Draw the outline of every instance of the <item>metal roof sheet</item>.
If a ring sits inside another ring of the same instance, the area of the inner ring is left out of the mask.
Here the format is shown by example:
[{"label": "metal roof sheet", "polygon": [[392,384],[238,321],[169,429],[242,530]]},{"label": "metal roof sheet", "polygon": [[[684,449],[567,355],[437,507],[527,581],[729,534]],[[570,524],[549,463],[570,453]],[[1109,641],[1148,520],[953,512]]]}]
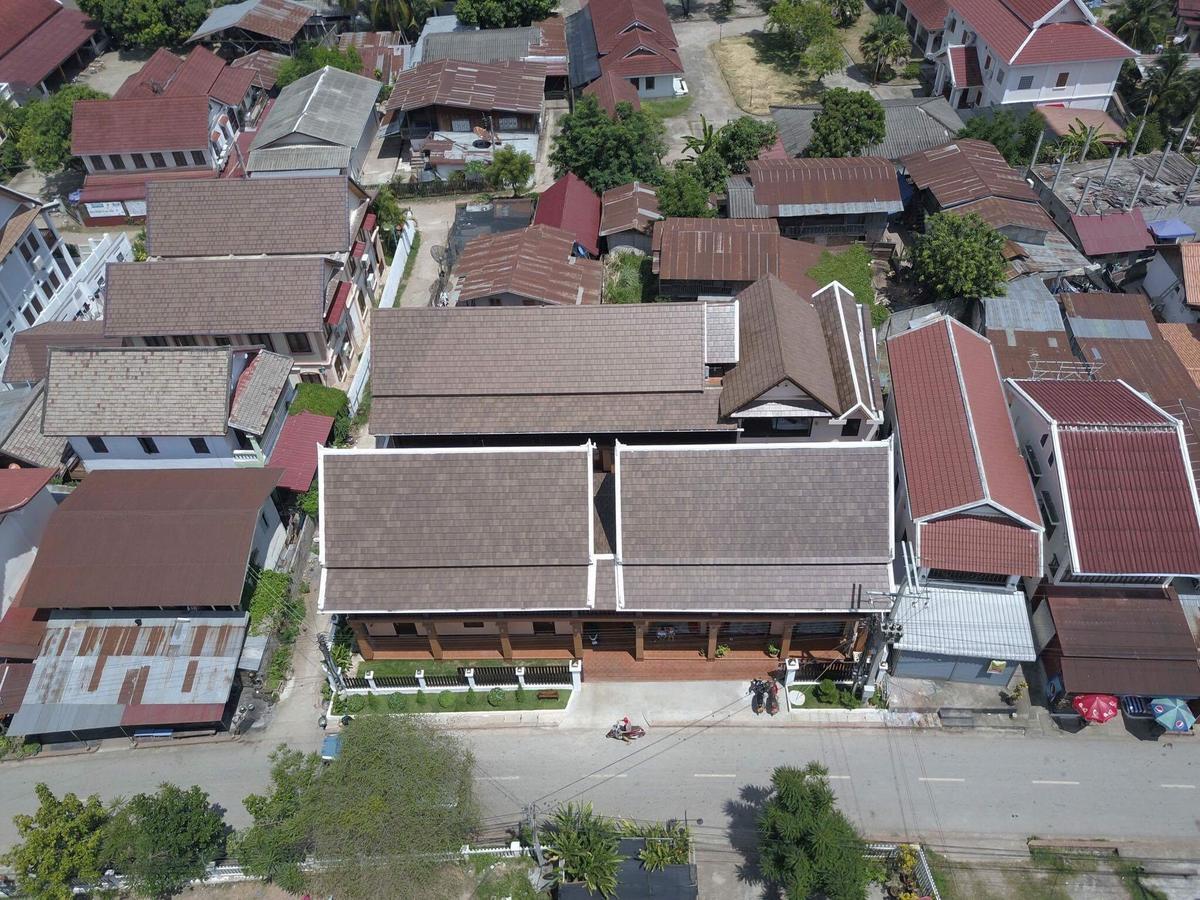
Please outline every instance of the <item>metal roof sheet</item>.
[{"label": "metal roof sheet", "polygon": [[[863,148],[862,155],[897,160],[904,156],[944,145],[964,126],[961,118],[945,98],[939,96],[927,98],[893,98],[880,100],[885,116],[885,135],[883,141]],[[798,157],[804,153],[812,137],[813,121],[821,109],[820,103],[803,105],[771,107],[771,115],[779,128],[780,136],[789,156]]]},{"label": "metal roof sheet", "polygon": [[375,113],[375,105],[380,89],[379,83],[363,76],[327,66],[284,86],[251,142],[251,153],[294,135],[308,136],[318,142],[352,148],[357,145],[368,121]]},{"label": "metal roof sheet", "polygon": [[969,590],[927,586],[900,596],[894,607],[894,620],[903,627],[902,637],[894,643],[900,650],[1013,662],[1031,662],[1037,657],[1032,638],[1024,593],[1020,591]]}]

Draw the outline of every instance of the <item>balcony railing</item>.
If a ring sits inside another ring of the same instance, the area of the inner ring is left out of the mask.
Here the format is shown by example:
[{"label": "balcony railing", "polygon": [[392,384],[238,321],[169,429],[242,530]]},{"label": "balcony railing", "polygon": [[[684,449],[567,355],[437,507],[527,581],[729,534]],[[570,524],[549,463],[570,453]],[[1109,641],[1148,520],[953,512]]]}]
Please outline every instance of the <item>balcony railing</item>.
[{"label": "balcony railing", "polygon": [[233,455],[236,467],[262,467],[266,465],[266,459],[260,448],[251,450],[234,450]]}]

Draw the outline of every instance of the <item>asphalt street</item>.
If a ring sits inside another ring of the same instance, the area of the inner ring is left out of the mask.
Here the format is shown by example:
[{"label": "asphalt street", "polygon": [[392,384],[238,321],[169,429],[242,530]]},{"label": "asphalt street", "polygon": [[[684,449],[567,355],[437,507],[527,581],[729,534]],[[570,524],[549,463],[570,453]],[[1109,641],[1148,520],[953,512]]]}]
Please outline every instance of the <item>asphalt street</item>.
[{"label": "asphalt street", "polygon": [[[489,825],[510,826],[530,802],[544,811],[569,800],[593,802],[599,812],[639,819],[688,818],[702,847],[734,852],[751,841],[755,803],[775,766],[817,760],[828,766],[841,806],[869,838],[921,839],[938,847],[1020,847],[1029,836],[1114,839],[1137,849],[1144,858],[1200,856],[1200,745],[1189,739],[1155,742],[1060,735],[954,734],[933,730],[721,727],[653,728],[644,740],[628,745],[604,739],[602,729],[488,729],[463,733],[477,758],[480,795]],[[55,792],[98,793],[105,799],[149,789],[163,781],[202,785],[236,827],[247,823],[242,797],[266,785],[272,738],[140,751],[113,749],[87,756],[4,764],[0,783],[0,847],[9,847],[16,837],[10,816],[34,809],[33,784],[44,780]],[[318,732],[306,736],[292,745],[316,750]]]}]

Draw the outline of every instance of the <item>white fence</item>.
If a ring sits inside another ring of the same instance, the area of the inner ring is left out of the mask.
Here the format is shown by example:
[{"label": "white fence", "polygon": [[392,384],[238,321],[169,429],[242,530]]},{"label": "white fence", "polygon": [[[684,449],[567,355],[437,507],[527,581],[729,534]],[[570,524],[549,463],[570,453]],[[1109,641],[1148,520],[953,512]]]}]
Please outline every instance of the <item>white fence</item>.
[{"label": "white fence", "polygon": [[358,409],[370,378],[370,374],[372,350],[373,343],[369,342],[359,362],[358,368],[352,381],[347,391],[349,413],[351,417],[357,414]]},{"label": "white fence", "polygon": [[398,231],[398,239],[396,248],[380,302],[380,308],[392,308],[395,304],[399,288],[416,235],[416,222],[414,216],[409,212],[402,227]]}]

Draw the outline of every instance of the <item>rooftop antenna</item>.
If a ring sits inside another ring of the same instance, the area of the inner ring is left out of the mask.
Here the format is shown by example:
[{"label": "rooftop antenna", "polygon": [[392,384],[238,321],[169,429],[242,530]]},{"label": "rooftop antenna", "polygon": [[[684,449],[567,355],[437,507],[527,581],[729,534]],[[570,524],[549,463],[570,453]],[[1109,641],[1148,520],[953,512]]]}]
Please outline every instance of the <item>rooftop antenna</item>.
[{"label": "rooftop antenna", "polygon": [[1172,148],[1172,144],[1168,142],[1164,150],[1154,173],[1154,180],[1158,181]]},{"label": "rooftop antenna", "polygon": [[1075,210],[1075,215],[1080,215],[1087,197],[1092,181],[1091,176],[1087,177]]}]

